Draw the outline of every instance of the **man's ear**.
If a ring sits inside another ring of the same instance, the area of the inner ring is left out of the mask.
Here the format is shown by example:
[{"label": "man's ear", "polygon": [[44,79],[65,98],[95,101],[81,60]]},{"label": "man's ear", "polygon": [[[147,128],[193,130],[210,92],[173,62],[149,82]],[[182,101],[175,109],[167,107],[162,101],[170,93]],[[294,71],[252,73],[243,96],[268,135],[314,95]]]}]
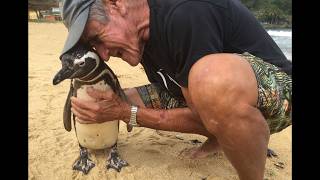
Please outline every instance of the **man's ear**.
[{"label": "man's ear", "polygon": [[105,0],[105,3],[106,5],[109,10],[110,14],[112,14],[116,12],[120,13],[121,16],[125,16],[127,12],[127,10],[124,0]]}]

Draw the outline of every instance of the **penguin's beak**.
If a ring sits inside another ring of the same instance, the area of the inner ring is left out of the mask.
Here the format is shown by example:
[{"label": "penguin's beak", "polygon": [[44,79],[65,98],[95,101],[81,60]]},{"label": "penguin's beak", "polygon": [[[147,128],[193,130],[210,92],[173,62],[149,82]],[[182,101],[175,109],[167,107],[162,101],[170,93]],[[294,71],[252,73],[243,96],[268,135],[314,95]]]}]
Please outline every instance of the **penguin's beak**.
[{"label": "penguin's beak", "polygon": [[58,84],[64,80],[69,78],[73,75],[74,71],[73,70],[66,67],[63,67],[55,76],[53,80],[53,85],[57,85]]}]

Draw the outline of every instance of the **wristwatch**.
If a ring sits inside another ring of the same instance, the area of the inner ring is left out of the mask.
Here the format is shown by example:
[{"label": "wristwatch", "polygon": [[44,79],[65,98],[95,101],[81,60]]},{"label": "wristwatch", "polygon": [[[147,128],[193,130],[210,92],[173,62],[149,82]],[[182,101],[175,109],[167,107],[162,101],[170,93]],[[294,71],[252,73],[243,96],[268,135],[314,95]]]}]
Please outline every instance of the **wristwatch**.
[{"label": "wristwatch", "polygon": [[133,127],[139,127],[139,124],[137,122],[137,117],[136,119],[137,115],[138,107],[133,105],[131,107],[131,113],[130,120],[128,124],[132,126]]}]

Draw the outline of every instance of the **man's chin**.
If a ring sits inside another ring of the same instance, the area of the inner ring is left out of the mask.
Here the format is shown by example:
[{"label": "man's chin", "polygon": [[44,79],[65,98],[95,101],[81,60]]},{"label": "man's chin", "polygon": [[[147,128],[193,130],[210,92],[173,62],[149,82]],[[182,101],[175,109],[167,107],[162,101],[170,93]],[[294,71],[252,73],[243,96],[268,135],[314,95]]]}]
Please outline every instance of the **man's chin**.
[{"label": "man's chin", "polygon": [[140,63],[138,62],[128,62],[129,65],[134,67],[138,65]]},{"label": "man's chin", "polygon": [[128,58],[124,56],[120,58],[129,64],[129,65],[135,67],[133,66],[137,66],[140,62],[140,59],[134,59]]}]

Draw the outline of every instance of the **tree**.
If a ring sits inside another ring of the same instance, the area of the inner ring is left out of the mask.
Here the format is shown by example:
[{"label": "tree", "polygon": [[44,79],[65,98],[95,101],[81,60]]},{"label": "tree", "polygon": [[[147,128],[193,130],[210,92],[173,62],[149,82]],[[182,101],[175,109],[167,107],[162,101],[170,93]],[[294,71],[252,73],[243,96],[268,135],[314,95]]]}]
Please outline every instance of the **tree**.
[{"label": "tree", "polygon": [[260,10],[260,12],[258,18],[259,19],[264,22],[266,22],[270,24],[280,24],[280,23],[285,21],[285,15],[283,11],[278,7],[272,4],[267,5],[264,9]]},{"label": "tree", "polygon": [[292,0],[272,0],[272,4],[276,5],[277,7],[287,14],[290,14],[291,16],[292,12]]},{"label": "tree", "polygon": [[266,22],[272,24],[279,24],[284,22],[287,23],[291,23],[292,7],[292,0],[241,0],[241,2],[251,10],[260,21]]}]

